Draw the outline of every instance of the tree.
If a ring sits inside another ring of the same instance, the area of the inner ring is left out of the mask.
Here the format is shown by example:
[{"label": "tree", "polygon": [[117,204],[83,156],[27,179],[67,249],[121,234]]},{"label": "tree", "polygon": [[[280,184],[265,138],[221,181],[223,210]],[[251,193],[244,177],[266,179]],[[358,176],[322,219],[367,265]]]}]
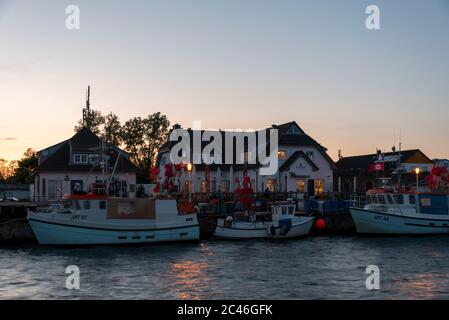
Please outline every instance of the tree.
[{"label": "tree", "polygon": [[6,183],[8,178],[9,178],[8,161],[4,159],[0,159],[0,183]]},{"label": "tree", "polygon": [[131,154],[131,159],[140,169],[140,178],[147,177],[149,168],[155,165],[157,153],[159,149],[166,140],[168,135],[170,123],[167,117],[159,112],[157,112],[145,118],[136,117],[127,121],[122,128],[122,140],[126,150]]},{"label": "tree", "polygon": [[94,110],[90,110],[87,115],[86,119],[81,119],[78,121],[78,125],[74,127],[75,132],[79,132],[80,131],[84,128],[86,128],[90,130],[94,133],[98,135],[100,134],[102,129],[102,125],[105,123],[105,118],[101,113],[100,111]]},{"label": "tree", "polygon": [[13,166],[13,174],[10,178],[11,183],[20,184],[33,184],[34,180],[35,171],[38,164],[38,158],[37,154],[33,149],[29,148],[24,153],[22,159],[18,161],[14,161],[9,164]]},{"label": "tree", "polygon": [[103,139],[108,143],[115,146],[120,146],[122,142],[122,128],[118,116],[112,113],[109,113],[104,119],[104,125],[102,130],[101,137]]}]

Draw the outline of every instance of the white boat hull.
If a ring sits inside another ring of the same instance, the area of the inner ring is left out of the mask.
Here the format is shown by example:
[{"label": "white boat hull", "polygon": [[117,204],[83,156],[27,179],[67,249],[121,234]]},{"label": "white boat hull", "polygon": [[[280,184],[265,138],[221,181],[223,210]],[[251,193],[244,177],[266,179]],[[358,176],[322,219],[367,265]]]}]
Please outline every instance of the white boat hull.
[{"label": "white boat hull", "polygon": [[365,209],[355,208],[351,208],[350,211],[358,233],[369,234],[445,234],[449,233],[449,219],[427,219],[423,217],[414,217],[389,214]]},{"label": "white boat hull", "polygon": [[233,222],[231,226],[226,226],[223,220],[219,221],[213,236],[218,239],[238,240],[253,239],[281,239],[296,238],[306,236],[309,234],[314,221],[314,217],[301,217],[298,224],[293,224],[287,234],[282,235],[279,228],[275,228],[275,234],[271,234],[270,229],[273,223],[269,222],[265,223],[261,222]]},{"label": "white boat hull", "polygon": [[96,228],[79,225],[67,225],[55,223],[34,219],[29,219],[29,222],[40,245],[65,245],[69,246],[86,245],[126,244],[152,243],[165,242],[188,241],[194,241],[199,240],[199,226],[197,225],[156,229],[158,228],[120,230],[109,228]]}]

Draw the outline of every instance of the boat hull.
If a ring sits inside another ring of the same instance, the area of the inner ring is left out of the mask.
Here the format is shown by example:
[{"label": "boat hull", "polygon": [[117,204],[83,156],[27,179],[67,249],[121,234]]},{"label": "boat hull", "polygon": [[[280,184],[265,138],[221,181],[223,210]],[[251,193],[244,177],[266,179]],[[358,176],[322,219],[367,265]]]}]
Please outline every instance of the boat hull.
[{"label": "boat hull", "polygon": [[118,230],[114,229],[85,227],[78,225],[68,225],[53,223],[46,221],[34,219],[28,219],[39,244],[44,245],[57,245],[68,246],[91,245],[139,244],[144,243],[176,242],[179,241],[195,241],[199,240],[199,225],[194,225],[159,229],[137,230]]},{"label": "boat hull", "polygon": [[306,236],[309,234],[314,222],[314,218],[310,217],[305,218],[301,218],[301,222],[298,224],[292,225],[288,233],[284,235],[280,234],[280,230],[276,227],[274,235],[269,232],[270,225],[261,223],[249,223],[245,226],[243,223],[240,227],[228,227],[218,224],[214,233],[214,238],[220,239],[233,240],[258,239],[283,239],[296,238]]},{"label": "boat hull", "polygon": [[364,234],[407,234],[411,235],[416,234],[445,234],[449,233],[449,220],[439,219],[435,219],[417,218],[413,217],[388,214],[380,212],[357,208],[351,208],[350,210],[357,232]]}]

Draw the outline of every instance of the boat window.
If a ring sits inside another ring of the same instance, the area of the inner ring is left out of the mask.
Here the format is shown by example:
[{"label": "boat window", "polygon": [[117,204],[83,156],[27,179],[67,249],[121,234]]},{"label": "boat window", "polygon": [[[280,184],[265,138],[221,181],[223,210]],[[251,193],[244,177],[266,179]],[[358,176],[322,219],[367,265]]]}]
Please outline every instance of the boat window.
[{"label": "boat window", "polygon": [[377,195],[378,201],[380,204],[384,204],[386,203],[384,195]]},{"label": "boat window", "polygon": [[394,202],[392,197],[389,193],[387,196],[388,204],[394,204]]},{"label": "boat window", "polygon": [[289,210],[289,215],[293,215],[294,213],[294,208],[295,207],[291,206],[287,209],[289,209],[288,212]]},{"label": "boat window", "polygon": [[286,215],[287,213],[287,208],[286,207],[282,207],[282,215]]},{"label": "boat window", "polygon": [[100,201],[99,206],[99,208],[103,210],[106,209],[106,201]]},{"label": "boat window", "polygon": [[415,196],[416,195],[409,195],[409,204],[414,205],[416,203]]},{"label": "boat window", "polygon": [[64,200],[63,202],[62,200],[62,205],[64,209],[71,209],[73,205],[72,201],[70,200]]},{"label": "boat window", "polygon": [[84,201],[83,206],[84,210],[89,210],[91,208],[91,204],[90,201]]},{"label": "boat window", "polygon": [[76,210],[80,210],[80,204],[78,200],[74,200],[74,206]]},{"label": "boat window", "polygon": [[404,204],[404,200],[403,195],[394,195],[394,199],[396,203],[396,204],[400,205]]}]

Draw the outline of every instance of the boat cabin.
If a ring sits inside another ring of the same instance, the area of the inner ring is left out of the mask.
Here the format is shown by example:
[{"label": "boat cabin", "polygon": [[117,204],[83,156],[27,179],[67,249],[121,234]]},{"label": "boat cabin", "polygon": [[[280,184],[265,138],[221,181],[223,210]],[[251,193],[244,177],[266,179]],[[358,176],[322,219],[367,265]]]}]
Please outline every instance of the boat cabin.
[{"label": "boat cabin", "polygon": [[387,190],[375,189],[367,191],[367,205],[373,207],[395,208],[403,209],[408,208],[412,209],[417,213],[439,215],[445,215],[449,214],[449,195],[441,193],[426,193],[404,192],[399,193]]}]

